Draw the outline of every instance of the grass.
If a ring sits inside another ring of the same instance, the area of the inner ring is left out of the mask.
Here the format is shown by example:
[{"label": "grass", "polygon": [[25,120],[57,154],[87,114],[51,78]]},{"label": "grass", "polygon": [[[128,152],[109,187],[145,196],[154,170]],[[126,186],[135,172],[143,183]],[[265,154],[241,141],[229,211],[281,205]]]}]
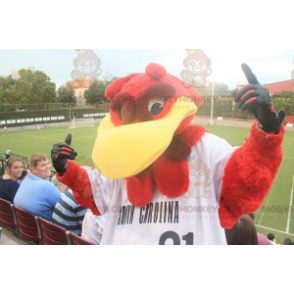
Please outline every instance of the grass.
[{"label": "grass", "polygon": [[[292,186],[294,167],[294,132],[286,132],[283,145],[284,155],[284,159],[276,179],[262,207],[256,213],[255,222],[259,232],[266,235],[270,232],[274,233],[278,242],[282,243],[285,238],[294,239],[294,209],[288,225],[289,209],[291,198]],[[37,130],[27,130],[15,132],[0,133],[0,154],[4,153],[11,146],[13,153],[29,157],[32,153],[45,153],[50,159],[50,153],[52,146],[56,143],[64,141],[69,132],[73,134],[72,146],[79,154],[77,161],[78,165],[89,165],[91,162],[91,156],[97,133],[97,125],[92,128],[88,127],[74,129],[62,128],[52,128]],[[250,130],[246,128],[211,126],[204,126],[211,132],[226,140],[233,146],[240,146],[244,143],[244,138],[249,136]]]},{"label": "grass", "polygon": [[35,153],[45,153],[49,159],[52,146],[59,142],[64,142],[68,133],[72,133],[73,136],[72,141],[72,146],[78,153],[78,159],[91,160],[91,156],[97,133],[97,126],[93,127],[87,127],[72,129],[66,127],[58,128],[35,130],[27,130],[16,132],[0,133],[0,154],[5,153],[8,148],[11,147],[13,153],[28,157]]},{"label": "grass", "polygon": [[[284,158],[278,174],[275,181],[262,206],[256,213],[255,222],[257,226],[258,232],[266,235],[271,232],[275,234],[276,239],[280,245],[282,244],[285,238],[294,239],[294,209],[290,208],[291,195],[294,170],[294,132],[286,132],[283,144]],[[209,126],[205,126],[210,132],[219,136],[225,139],[233,146],[239,146],[243,144],[245,138],[249,136],[250,130],[246,128],[227,127]],[[288,227],[289,210],[291,210],[291,216],[289,228]],[[287,233],[287,228],[289,229]]]}]

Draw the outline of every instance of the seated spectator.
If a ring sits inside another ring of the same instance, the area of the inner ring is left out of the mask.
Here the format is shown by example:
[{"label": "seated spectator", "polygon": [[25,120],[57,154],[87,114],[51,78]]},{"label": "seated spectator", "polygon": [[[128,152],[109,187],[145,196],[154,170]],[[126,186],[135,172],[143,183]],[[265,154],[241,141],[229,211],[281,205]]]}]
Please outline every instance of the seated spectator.
[{"label": "seated spectator", "polygon": [[286,238],[284,241],[283,245],[294,245],[294,243],[290,240],[292,239]]},{"label": "seated spectator", "polygon": [[61,195],[64,195],[65,192],[68,191],[69,188],[65,185],[59,181],[58,180],[55,174],[51,179],[51,181],[50,182],[54,184],[58,189],[60,191]]},{"label": "seated spectator", "polygon": [[258,245],[273,245],[268,239],[266,236],[260,233],[257,233],[258,241]]},{"label": "seated spectator", "polygon": [[3,164],[2,160],[1,162],[0,160],[0,176],[4,175],[5,171]]},{"label": "seated spectator", "polygon": [[14,199],[17,192],[20,186],[17,180],[21,175],[23,170],[23,165],[21,159],[14,157],[12,157],[7,161],[6,172],[1,178],[0,176],[0,198],[8,201],[12,203],[14,203]]},{"label": "seated spectator", "polygon": [[[268,240],[266,236],[260,233],[257,233],[258,243],[258,245],[272,245],[272,243]],[[254,223],[255,218],[255,214],[253,213],[254,214],[249,214],[249,215],[253,221]]]},{"label": "seated spectator", "polygon": [[267,237],[268,237],[268,239],[272,244],[273,245],[278,245],[276,244],[275,235],[271,233],[269,233]]},{"label": "seated spectator", "polygon": [[10,147],[9,147],[5,154],[6,155],[6,159],[9,159],[12,153],[12,151]]},{"label": "seated spectator", "polygon": [[243,215],[239,220],[233,228],[225,231],[228,245],[258,245],[257,233],[255,225],[253,221],[249,215]]},{"label": "seated spectator", "polygon": [[18,207],[31,213],[41,217],[48,221],[51,221],[54,208],[56,204],[61,197],[61,195],[56,186],[47,180],[51,173],[51,165],[48,159],[45,154],[38,153],[33,155],[29,158],[29,162],[31,175],[28,175],[21,185],[15,197],[14,203]]},{"label": "seated spectator", "polygon": [[69,188],[57,180],[56,176],[54,176],[51,181],[59,190],[62,196],[57,203],[54,209],[52,219],[52,223],[60,226],[71,232],[72,232],[79,236],[81,235],[81,229],[84,217],[86,213],[87,208],[80,206],[75,200],[72,194],[72,191],[67,189]]},{"label": "seated spectator", "polygon": [[17,182],[19,183],[20,186],[21,184],[24,180],[29,172],[28,170],[24,169],[22,172],[22,173]]}]

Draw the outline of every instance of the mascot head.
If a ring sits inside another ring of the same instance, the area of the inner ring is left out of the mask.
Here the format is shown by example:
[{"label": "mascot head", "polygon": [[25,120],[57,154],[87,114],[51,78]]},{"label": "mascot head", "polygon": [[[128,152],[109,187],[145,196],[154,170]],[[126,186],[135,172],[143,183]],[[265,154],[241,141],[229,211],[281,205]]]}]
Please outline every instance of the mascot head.
[{"label": "mascot head", "polygon": [[[179,145],[183,145],[179,139],[188,127],[196,112],[198,107],[203,103],[203,99],[197,90],[181,80],[167,73],[165,68],[157,64],[149,64],[146,68],[145,73],[139,74],[133,74],[115,81],[106,89],[106,96],[111,102],[109,115],[103,119],[98,129],[98,134],[93,152],[93,160],[96,166],[104,176],[113,179],[134,178],[139,181],[145,181],[149,174],[150,182],[157,184],[156,177],[153,166],[158,165],[158,161],[167,151],[171,145],[178,145],[174,147],[186,155],[179,154],[169,157],[169,163],[181,161],[189,156],[185,147],[179,148]],[[135,204],[142,206],[147,200]],[[159,168],[165,169],[163,161]]]}]

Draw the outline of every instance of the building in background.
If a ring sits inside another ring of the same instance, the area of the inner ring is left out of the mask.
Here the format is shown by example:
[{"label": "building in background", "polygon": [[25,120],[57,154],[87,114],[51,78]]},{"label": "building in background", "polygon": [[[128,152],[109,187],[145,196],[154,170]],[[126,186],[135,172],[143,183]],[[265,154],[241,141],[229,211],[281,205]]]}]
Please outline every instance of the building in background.
[{"label": "building in background", "polygon": [[283,91],[294,91],[294,80],[292,79],[290,80],[289,80],[273,83],[263,85],[264,87],[268,89],[272,96],[273,95],[276,93],[279,93]]},{"label": "building in background", "polygon": [[237,82],[236,87],[237,85],[237,89],[240,89],[244,86],[248,84],[248,81],[247,83],[244,79],[244,81],[241,81]]},{"label": "building in background", "polygon": [[[271,95],[273,95],[277,93],[281,93],[283,91],[293,91],[294,93],[294,80],[292,79],[290,80],[289,80],[278,82],[273,83],[265,84],[263,86],[268,89]],[[238,89],[240,89],[244,86],[248,84],[249,83],[245,81],[241,81],[236,84]]]},{"label": "building in background", "polygon": [[77,106],[85,106],[86,102],[84,96],[84,94],[85,90],[89,89],[91,84],[91,79],[87,78],[80,78],[78,79],[73,81],[69,81],[68,80],[67,85],[70,85],[74,87],[76,100]]}]

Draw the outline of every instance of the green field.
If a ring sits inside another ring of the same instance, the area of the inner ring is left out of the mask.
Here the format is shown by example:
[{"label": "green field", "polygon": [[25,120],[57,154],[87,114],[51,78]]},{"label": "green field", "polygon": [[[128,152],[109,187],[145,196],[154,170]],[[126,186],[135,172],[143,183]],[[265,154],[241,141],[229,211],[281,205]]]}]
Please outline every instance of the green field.
[{"label": "green field", "polygon": [[[285,238],[289,238],[294,240],[294,211],[290,213],[290,208],[291,199],[293,195],[292,186],[294,166],[294,150],[292,149],[294,145],[294,132],[286,132],[283,146],[284,152],[284,159],[275,182],[262,207],[256,214],[255,222],[259,232],[266,235],[270,232],[274,233],[278,242],[282,243]],[[51,149],[54,144],[65,140],[66,135],[71,132],[73,136],[72,146],[79,154],[77,161],[78,165],[91,164],[91,156],[97,132],[97,126],[93,127],[86,127],[74,129],[65,128],[52,128],[37,130],[27,130],[15,132],[0,133],[0,154],[4,154],[8,147],[11,147],[13,153],[29,157],[32,153],[45,153],[50,159],[50,153]],[[210,132],[219,136],[225,139],[233,146],[239,146],[243,144],[244,138],[249,136],[250,130],[245,128],[210,126],[205,126]]]},{"label": "green field", "polygon": [[[285,135],[283,144],[284,158],[278,174],[274,183],[261,208],[256,212],[255,223],[259,232],[266,235],[271,232],[275,234],[276,239],[280,245],[282,244],[285,238],[290,238],[293,242],[294,238],[294,206],[292,207],[292,202],[293,192],[292,188],[294,169],[294,150],[292,149],[294,146],[294,132],[286,132]],[[251,130],[245,128],[209,126],[205,126],[210,132],[219,136],[225,139],[233,146],[239,146],[243,144],[244,138],[249,136]]]}]

